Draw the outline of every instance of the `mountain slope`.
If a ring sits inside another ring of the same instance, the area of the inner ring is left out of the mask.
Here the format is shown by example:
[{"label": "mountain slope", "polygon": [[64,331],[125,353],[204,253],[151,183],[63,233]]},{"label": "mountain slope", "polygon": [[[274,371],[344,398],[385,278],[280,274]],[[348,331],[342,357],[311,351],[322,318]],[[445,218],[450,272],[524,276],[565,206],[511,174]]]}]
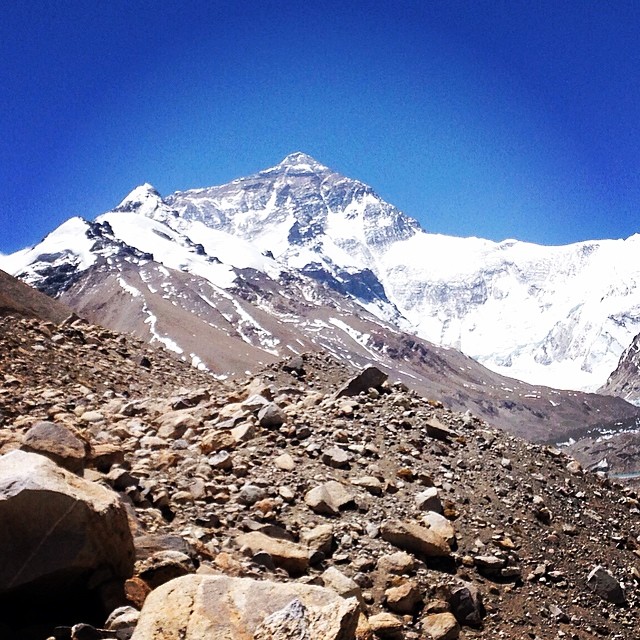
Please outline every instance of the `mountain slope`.
[{"label": "mountain slope", "polygon": [[[104,541],[51,492],[38,491],[38,482],[30,482],[17,507],[2,509],[3,555],[41,578],[16,588],[6,580],[0,584],[0,637],[32,640],[53,637],[98,638],[121,637],[137,623],[136,609],[143,612],[134,638],[141,638],[153,599],[170,589],[174,595],[161,602],[154,638],[204,638],[201,624],[182,630],[175,621],[197,609],[187,596],[174,606],[183,575],[205,582],[214,574],[274,581],[273,590],[305,582],[357,596],[372,625],[387,621],[386,637],[409,640],[435,636],[434,615],[446,613],[453,629],[448,638],[601,638],[637,640],[640,593],[637,492],[585,471],[555,448],[531,444],[495,430],[476,417],[450,412],[395,384],[386,382],[355,397],[335,397],[353,373],[325,355],[306,355],[293,370],[291,361],[268,366],[255,377],[217,382],[167,353],[85,322],[52,330],[44,322],[0,319],[0,369],[9,380],[0,396],[0,462],[5,470],[20,448],[39,451],[21,458],[32,463],[43,454],[67,466],[78,449],[48,450],[42,427],[48,425],[79,446],[85,482],[111,488],[126,505],[137,558],[131,581],[88,562],[73,582],[59,567],[73,567],[77,545],[102,546]],[[225,628],[243,602],[253,603],[250,588],[232,593],[201,589],[219,637],[238,640],[253,636]],[[64,522],[70,535],[26,536],[24,522]],[[261,638],[291,637],[291,618],[277,616],[282,626]],[[4,481],[4,504],[22,488]],[[120,610],[119,626],[109,614],[124,603],[136,608]],[[58,487],[72,476],[57,467]],[[266,405],[282,424],[263,419]],[[70,503],[76,513],[85,507],[78,498]],[[33,504],[53,505],[33,514]],[[331,637],[356,640],[345,631]],[[320,637],[303,630],[294,637]],[[253,615],[264,616],[262,601]]]},{"label": "mountain slope", "polygon": [[0,269],[0,316],[12,315],[59,323],[73,313],[70,308],[60,302],[49,297],[36,290],[10,275]]}]

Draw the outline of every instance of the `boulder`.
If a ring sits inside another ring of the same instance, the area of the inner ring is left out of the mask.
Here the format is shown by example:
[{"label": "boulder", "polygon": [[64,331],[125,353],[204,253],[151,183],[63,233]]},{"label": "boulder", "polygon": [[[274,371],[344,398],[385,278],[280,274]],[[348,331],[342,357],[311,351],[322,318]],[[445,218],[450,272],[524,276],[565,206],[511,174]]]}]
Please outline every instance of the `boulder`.
[{"label": "boulder", "polygon": [[415,498],[417,506],[421,510],[435,512],[441,514],[443,510],[442,504],[439,495],[439,490],[435,487],[429,487],[416,495]]},{"label": "boulder", "polygon": [[622,605],[627,601],[623,590],[619,582],[615,579],[613,575],[607,571],[601,566],[595,566],[589,574],[587,580],[587,584],[591,590],[595,592],[602,599],[615,604]]},{"label": "boulder", "polygon": [[123,580],[132,574],[134,559],[134,545],[125,509],[115,493],[100,485],[89,482],[58,466],[48,458],[37,454],[16,450],[0,457],[0,549],[12,551],[4,554],[0,566],[0,594],[9,594],[15,590],[33,588],[43,593],[53,592],[59,593],[68,588],[78,588],[89,583],[95,586],[114,578]]},{"label": "boulder", "polygon": [[162,416],[159,420],[157,435],[161,438],[165,438],[174,439],[181,438],[188,429],[197,429],[201,426],[202,422],[198,419],[187,409],[179,410],[168,412]]},{"label": "boulder", "polygon": [[300,533],[300,543],[304,545],[309,549],[313,551],[318,551],[324,554],[325,557],[329,557],[332,552],[334,544],[333,526],[329,524],[322,524],[310,529],[302,529]]},{"label": "boulder", "polygon": [[338,515],[341,509],[345,508],[354,501],[354,495],[343,485],[337,481],[331,480],[307,492],[304,499],[306,504],[317,513],[327,515]]},{"label": "boulder", "polygon": [[337,469],[348,469],[354,456],[340,447],[332,446],[323,451],[321,459],[324,464]]},{"label": "boulder", "polygon": [[393,612],[397,614],[412,615],[422,606],[423,602],[421,591],[419,587],[415,582],[409,580],[397,586],[391,587],[385,591],[385,598],[386,606]]},{"label": "boulder", "polygon": [[335,591],[344,598],[355,597],[364,606],[364,602],[361,589],[355,581],[344,574],[336,567],[330,566],[323,573],[321,577],[325,587],[329,588]]},{"label": "boulder", "polygon": [[271,556],[275,565],[284,569],[292,575],[299,575],[305,572],[309,565],[309,551],[307,548],[288,540],[273,538],[258,531],[251,531],[253,532],[239,535],[236,540],[238,546],[247,548],[251,554],[256,554],[261,552],[265,552]]},{"label": "boulder", "polygon": [[89,451],[89,445],[68,428],[50,421],[43,421],[36,424],[28,430],[24,436],[21,449],[25,451],[43,455],[49,458],[59,465],[74,473],[82,474]]},{"label": "boulder", "polygon": [[456,538],[455,530],[451,522],[439,513],[429,511],[423,516],[422,521],[425,525],[442,537],[449,545],[454,545]]},{"label": "boulder", "polygon": [[387,380],[388,375],[374,366],[368,366],[361,372],[352,378],[340,389],[336,392],[336,398],[347,396],[355,396],[372,388],[378,388]]},{"label": "boulder", "polygon": [[455,617],[451,613],[446,612],[427,615],[422,621],[422,628],[432,640],[455,640],[459,637],[460,631],[460,627]]},{"label": "boulder", "polygon": [[402,549],[424,557],[449,557],[451,553],[450,547],[444,539],[432,529],[423,527],[409,522],[397,520],[388,520],[381,526],[381,537],[395,546]]},{"label": "boulder", "polygon": [[227,640],[290,640],[354,640],[359,617],[359,605],[355,598],[345,599],[330,589],[297,583],[279,583],[218,575],[190,575],[168,582],[152,592],[146,600],[132,640]]},{"label": "boulder", "polygon": [[432,418],[426,422],[427,435],[432,438],[440,440],[445,442],[458,436],[457,433],[450,429],[436,418]]},{"label": "boulder", "polygon": [[258,420],[261,427],[269,429],[276,429],[283,425],[286,420],[286,415],[280,407],[274,403],[269,403],[262,408],[258,413]]},{"label": "boulder", "polygon": [[416,563],[414,557],[403,551],[399,551],[392,554],[384,555],[380,557],[377,563],[377,569],[384,575],[392,574],[397,575],[408,574],[414,571]]},{"label": "boulder", "polygon": [[155,553],[144,560],[138,561],[135,566],[135,572],[137,576],[143,580],[153,589],[170,580],[196,571],[196,567],[189,555],[176,550],[163,550]]},{"label": "boulder", "polygon": [[485,614],[485,609],[483,604],[481,595],[477,588],[470,583],[460,581],[458,584],[452,586],[447,589],[446,597],[452,612],[460,624],[475,627],[480,627]]}]

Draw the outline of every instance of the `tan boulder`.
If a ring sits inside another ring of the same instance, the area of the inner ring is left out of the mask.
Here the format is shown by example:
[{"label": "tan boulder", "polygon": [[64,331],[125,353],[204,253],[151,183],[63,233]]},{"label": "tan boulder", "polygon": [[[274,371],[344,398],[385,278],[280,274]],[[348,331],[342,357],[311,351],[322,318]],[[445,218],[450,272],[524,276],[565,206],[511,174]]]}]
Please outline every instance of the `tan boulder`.
[{"label": "tan boulder", "polygon": [[309,550],[305,547],[285,539],[273,538],[258,531],[254,531],[249,533],[239,535],[236,539],[238,546],[248,548],[253,555],[259,552],[265,552],[269,554],[273,560],[275,565],[284,569],[292,575],[299,575],[305,572],[309,565]]},{"label": "tan boulder", "polygon": [[433,511],[429,511],[423,516],[422,520],[425,525],[443,538],[449,545],[453,545],[456,538],[455,529],[452,523],[442,515]]},{"label": "tan boulder", "polygon": [[202,425],[202,421],[195,417],[188,408],[179,410],[168,412],[161,417],[158,421],[158,428],[157,435],[161,438],[169,438],[174,439],[181,438],[188,429],[197,429]]},{"label": "tan boulder", "polygon": [[317,513],[327,515],[338,515],[341,509],[346,507],[354,501],[354,495],[342,484],[334,480],[331,480],[323,484],[308,491],[304,498],[305,502],[311,509]]},{"label": "tan boulder", "polygon": [[455,640],[459,637],[460,631],[460,627],[455,617],[448,612],[427,615],[422,621],[422,628],[429,638],[433,640]]},{"label": "tan boulder", "polygon": [[190,575],[170,581],[152,592],[146,600],[132,640],[227,640],[294,640],[354,640],[360,611],[355,598],[344,599],[330,589],[296,583],[283,583],[210,575]]},{"label": "tan boulder", "polygon": [[449,557],[451,552],[450,548],[445,539],[432,529],[428,528],[409,522],[397,520],[389,520],[384,522],[381,528],[381,537],[395,546],[421,556],[428,557]]}]

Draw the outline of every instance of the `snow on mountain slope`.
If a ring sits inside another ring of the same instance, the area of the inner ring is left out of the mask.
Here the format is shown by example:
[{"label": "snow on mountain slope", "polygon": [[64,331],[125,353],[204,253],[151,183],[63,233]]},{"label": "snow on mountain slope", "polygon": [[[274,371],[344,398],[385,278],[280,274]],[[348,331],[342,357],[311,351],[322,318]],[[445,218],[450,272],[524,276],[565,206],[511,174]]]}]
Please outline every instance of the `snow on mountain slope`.
[{"label": "snow on mountain slope", "polygon": [[182,225],[197,221],[213,229],[226,231],[250,241],[263,252],[270,251],[280,263],[333,285],[338,284],[366,304],[374,302],[383,317],[398,310],[397,323],[405,319],[417,334],[430,341],[458,348],[494,370],[528,381],[564,388],[594,389],[604,382],[624,349],[640,329],[640,262],[637,258],[640,238],[579,243],[560,247],[544,247],[511,240],[499,243],[473,238],[458,238],[424,233],[417,223],[377,196],[370,187],[336,173],[305,155],[296,152],[272,168],[221,186],[175,193],[164,201],[178,213]]}]

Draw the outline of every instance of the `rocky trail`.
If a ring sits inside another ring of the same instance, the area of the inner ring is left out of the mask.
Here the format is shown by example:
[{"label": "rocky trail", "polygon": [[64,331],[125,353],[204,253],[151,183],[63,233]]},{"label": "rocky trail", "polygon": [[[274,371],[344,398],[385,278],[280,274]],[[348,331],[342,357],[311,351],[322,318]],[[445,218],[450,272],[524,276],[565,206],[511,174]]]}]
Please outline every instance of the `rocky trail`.
[{"label": "rocky trail", "polygon": [[640,502],[634,489],[587,471],[557,448],[528,443],[498,430],[468,413],[452,413],[435,398],[424,398],[372,367],[358,373],[322,354],[308,354],[272,365],[244,379],[219,380],[184,364],[165,351],[72,318],[60,324],[6,316],[0,322],[0,638],[34,639],[233,640],[319,640],[501,638],[640,639]]}]

